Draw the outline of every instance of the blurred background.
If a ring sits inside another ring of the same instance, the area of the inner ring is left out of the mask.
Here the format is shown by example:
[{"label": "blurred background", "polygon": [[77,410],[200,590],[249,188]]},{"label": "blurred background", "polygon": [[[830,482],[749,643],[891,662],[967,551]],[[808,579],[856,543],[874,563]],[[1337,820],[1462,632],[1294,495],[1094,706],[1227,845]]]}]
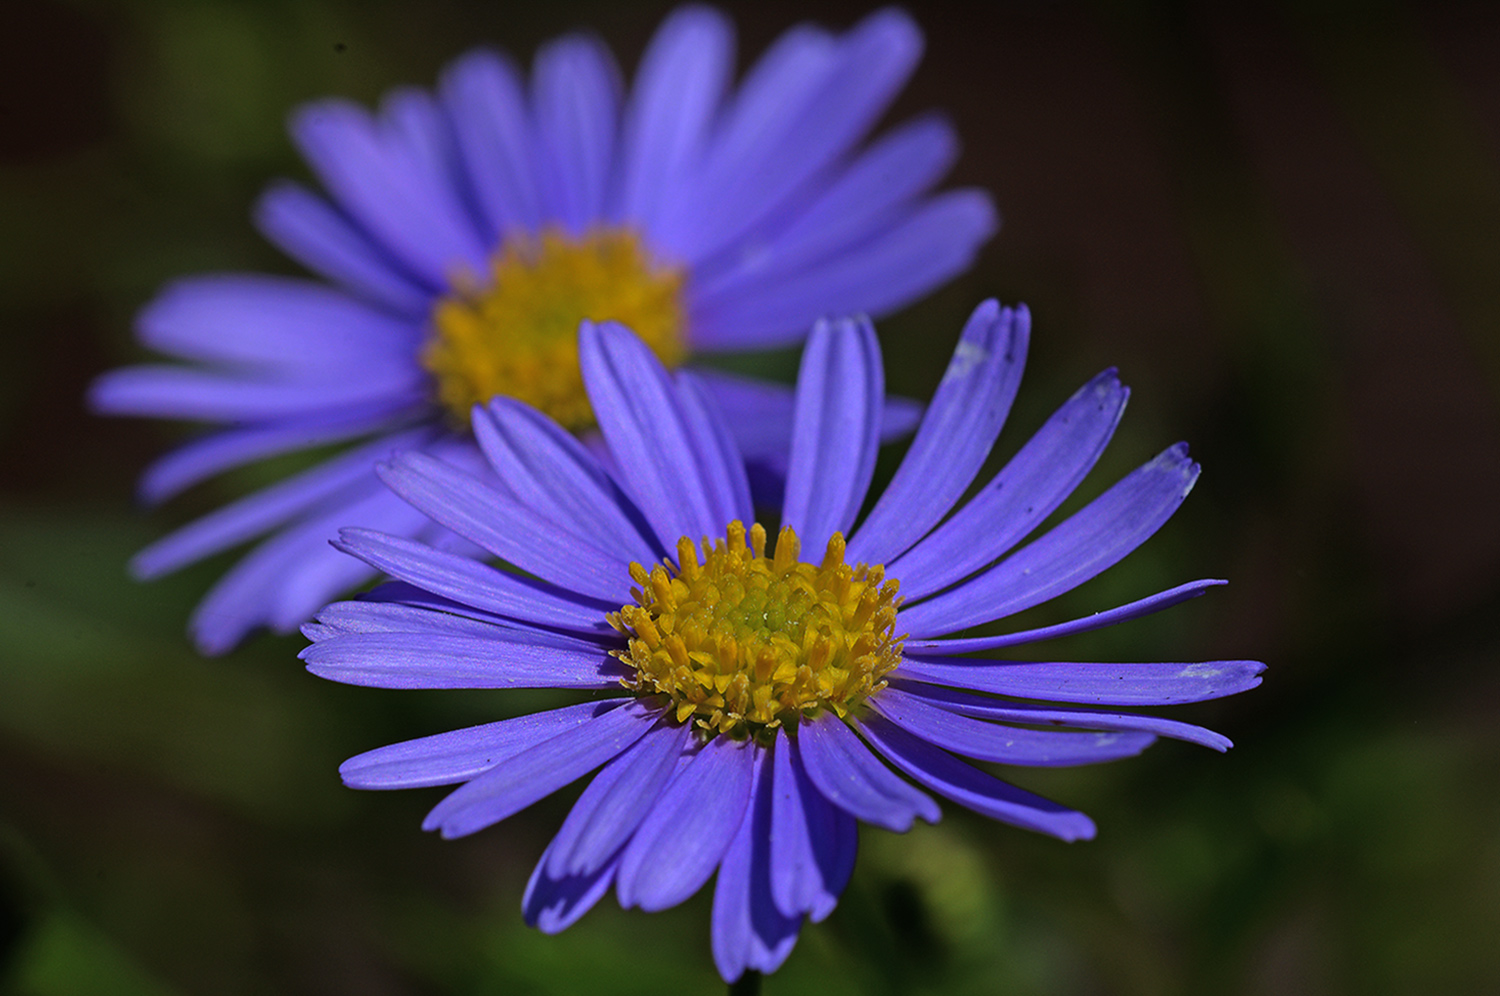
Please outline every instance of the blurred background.
[{"label": "blurred background", "polygon": [[[1236,740],[1228,756],[1165,741],[1140,758],[1088,769],[1004,773],[1096,817],[1099,839],[1068,846],[948,808],[944,823],[900,836],[866,828],[855,879],[833,918],[809,928],[766,994],[1482,993],[1500,991],[1500,406],[1500,6],[1485,3],[1237,4],[1101,0],[1095,3],[929,4],[910,7],[929,35],[926,58],[889,119],[946,108],[966,145],[952,181],[991,189],[1005,222],[971,274],[881,325],[892,389],[929,397],[968,310],[985,295],[1030,303],[1036,328],[1027,382],[993,461],[997,466],[1077,385],[1110,364],[1136,389],[1120,433],[1079,502],[1176,439],[1189,439],[1206,472],[1180,514],[1132,559],[1020,622],[1043,625],[1207,575],[1233,584],[1166,614],[1044,648],[1055,660],[1257,657],[1271,664],[1263,687],[1234,699],[1174,711]],[[133,479],[146,462],[185,436],[181,427],[87,416],[79,397],[96,373],[142,356],[131,340],[132,313],[174,274],[227,269],[296,272],[252,232],[247,209],[271,177],[306,177],[282,129],[295,103],[329,93],[372,101],[393,84],[429,85],[446,60],[485,40],[522,57],[559,31],[593,27],[631,68],[669,3],[352,0],[27,0],[0,15],[0,988],[18,994],[714,993],[722,990],[708,953],[708,892],[665,914],[622,913],[610,899],[558,938],[525,929],[518,910],[525,878],[577,789],[468,839],[445,843],[417,827],[442,790],[363,795],[340,787],[336,764],[370,747],[552,705],[547,693],[390,692],[339,686],[308,677],[295,658],[302,639],[259,636],[223,659],[199,659],[182,636],[188,609],[232,557],[145,586],[126,579],[127,556],[168,529],[281,472],[273,466],[227,475],[152,513],[134,504]],[[869,9],[857,3],[736,2],[742,64],[798,19],[845,27]],[[791,353],[756,360],[761,372],[790,377]]]}]

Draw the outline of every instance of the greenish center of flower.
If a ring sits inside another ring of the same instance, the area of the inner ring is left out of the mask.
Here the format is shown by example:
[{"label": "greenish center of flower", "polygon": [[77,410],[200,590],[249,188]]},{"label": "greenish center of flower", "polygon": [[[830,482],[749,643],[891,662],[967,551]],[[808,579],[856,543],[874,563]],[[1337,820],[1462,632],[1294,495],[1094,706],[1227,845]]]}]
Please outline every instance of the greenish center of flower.
[{"label": "greenish center of flower", "polygon": [[554,229],[508,237],[493,258],[489,283],[456,279],[454,290],[437,302],[432,315],[432,331],[420,360],[435,379],[437,398],[457,425],[467,426],[472,406],[500,394],[519,398],[573,430],[591,426],[595,419],[584,388],[578,359],[577,332],[581,320],[617,321],[631,328],[669,368],[684,359],[683,271],[655,263],[638,235],[626,228],[598,228],[576,238]]},{"label": "greenish center of flower", "polygon": [[611,625],[630,636],[628,647],[614,655],[634,669],[624,684],[643,695],[665,695],[671,700],[679,723],[691,719],[706,732],[740,738],[761,735],[827,708],[842,716],[886,684],[884,677],[899,664],[904,637],[895,634],[899,582],[885,579],[883,566],[844,563],[845,541],[838,532],[829,540],[821,565],[800,562],[800,541],[791,527],[781,529],[773,556],[765,556],[767,532],[757,523],[748,530],[737,520],[728,526],[726,539],[698,544],[686,537],[677,542],[678,566],[631,564],[635,602],[610,615]]}]

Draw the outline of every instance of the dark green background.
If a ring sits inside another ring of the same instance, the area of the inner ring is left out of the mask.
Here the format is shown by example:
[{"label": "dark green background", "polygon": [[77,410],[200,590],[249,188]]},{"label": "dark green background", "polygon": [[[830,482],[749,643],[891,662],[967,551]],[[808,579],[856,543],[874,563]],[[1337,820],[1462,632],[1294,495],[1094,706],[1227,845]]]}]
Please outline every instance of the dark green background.
[{"label": "dark green background", "polygon": [[[1239,745],[1225,757],[1174,742],[1100,769],[1014,772],[1015,780],[1089,811],[1101,827],[1096,842],[1064,845],[949,809],[945,822],[903,836],[866,831],[857,874],[837,914],[810,929],[766,993],[1476,993],[1500,991],[1500,679],[1495,622],[1500,616],[1500,8],[1484,4],[1206,5],[1118,1],[1091,4],[933,5],[913,9],[930,36],[927,57],[892,119],[935,105],[950,110],[966,143],[955,180],[991,188],[1006,222],[972,274],[881,326],[893,388],[927,397],[967,312],[984,295],[1030,302],[1036,317],[1031,368],[998,459],[1093,372],[1116,363],[1136,392],[1116,442],[1084,498],[1169,443],[1186,437],[1207,469],[1181,514],[1133,559],[1023,622],[1057,621],[1201,575],[1234,583],[1171,613],[1038,651],[1066,659],[1260,657],[1272,666],[1260,690],[1173,713],[1226,731]],[[348,688],[309,678],[294,659],[301,639],[260,637],[222,660],[198,659],[181,635],[188,608],[230,558],[145,586],[127,581],[123,562],[144,543],[280,470],[244,471],[148,514],[132,505],[133,476],[182,434],[171,426],[88,417],[79,396],[96,373],[135,358],[130,316],[172,275],[213,269],[292,270],[249,227],[248,205],[271,176],[305,175],[282,131],[296,102],[332,92],[370,101],[395,83],[428,84],[445,61],[483,39],[523,56],[556,32],[592,24],[631,66],[666,3],[35,1],[7,4],[0,18],[0,981],[25,994],[714,993],[706,893],[668,914],[621,913],[611,899],[556,939],[525,929],[517,911],[525,876],[571,800],[568,792],[473,838],[445,843],[417,828],[439,791],[359,795],[338,785],[337,762],[372,746],[547,705],[548,694],[407,693]],[[843,27],[860,4],[733,3],[745,54],[806,15]],[[790,355],[760,365],[784,377]]]}]

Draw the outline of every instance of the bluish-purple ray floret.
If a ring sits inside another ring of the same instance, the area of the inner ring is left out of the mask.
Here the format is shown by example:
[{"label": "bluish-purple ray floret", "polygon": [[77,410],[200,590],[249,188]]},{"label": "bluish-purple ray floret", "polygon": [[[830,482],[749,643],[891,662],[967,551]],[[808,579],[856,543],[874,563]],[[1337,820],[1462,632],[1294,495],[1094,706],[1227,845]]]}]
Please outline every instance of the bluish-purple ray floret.
[{"label": "bluish-purple ray floret", "polygon": [[[426,542],[454,543],[449,527],[394,500],[373,470],[395,450],[415,450],[461,466],[490,485],[497,475],[524,505],[549,492],[573,512],[554,525],[611,554],[644,528],[652,564],[670,555],[686,521],[695,536],[721,533],[728,517],[749,520],[751,484],[762,501],[779,501],[791,446],[794,394],[784,386],[710,371],[647,405],[681,408],[676,424],[704,472],[676,482],[683,494],[647,490],[652,454],[615,433],[626,476],[636,475],[628,525],[564,462],[551,480],[533,476],[567,444],[547,439],[548,457],[506,464],[551,431],[513,416],[483,429],[472,420],[473,406],[514,401],[557,423],[559,433],[593,436],[602,418],[629,419],[629,405],[586,387],[576,337],[581,319],[626,323],[669,370],[688,370],[700,355],[796,345],[823,315],[886,312],[906,305],[966,270],[999,223],[986,192],[936,189],[958,155],[953,126],[932,114],[871,134],[919,62],[923,36],[907,14],[887,8],[838,33],[804,25],[784,33],[736,82],[734,26],[722,12],[686,5],[665,18],[628,83],[605,46],[589,35],[567,35],[539,48],[528,73],[505,55],[481,48],[445,68],[435,90],[397,88],[372,110],[343,99],[318,100],[293,111],[288,128],[319,189],[279,180],[254,207],[256,227],[311,275],[207,274],[172,281],[136,318],[140,344],[172,360],[117,369],[93,383],[89,403],[101,413],[205,422],[207,431],[145,470],[139,493],[152,504],[243,464],[318,447],[337,449],[318,466],[243,498],[149,546],[132,564],[138,577],[155,577],[238,545],[259,543],[208,595],[189,626],[204,653],[224,653],[256,628],[293,629],[331,599],[372,578],[377,569],[330,557],[326,544],[338,527],[363,527]],[[918,406],[890,398],[872,421],[884,442],[911,430]]]},{"label": "bluish-purple ray floret", "polygon": [[[1128,392],[1108,370],[1072,397],[990,482],[971,488],[1008,415],[1024,363],[1030,315],[989,301],[977,308],[907,457],[862,523],[884,403],[880,352],[866,318],[822,320],[812,331],[793,400],[781,531],[774,537],[751,516],[745,458],[701,376],[667,370],[644,341],[616,322],[582,323],[579,360],[607,455],[583,445],[544,415],[511,398],[476,406],[471,421],[489,472],[423,452],[395,456],[380,471],[393,493],[472,546],[463,552],[363,529],[345,529],[338,546],[395,579],[357,600],[332,604],[306,627],[308,668],[335,681],[396,687],[553,687],[595,697],[563,708],[380,748],[345,762],[344,781],[362,789],[455,785],[423,824],[450,837],[473,833],[596,771],[533,872],[521,903],[526,921],[549,933],[567,928],[613,887],[621,904],[656,911],[684,901],[717,874],[711,923],[713,960],[725,979],[777,969],[791,953],[803,922],[830,915],[854,868],[860,822],[896,832],[941,818],[940,798],[1009,824],[1072,842],[1096,834],[1089,816],[1010,784],[984,766],[1069,766],[1130,758],[1163,736],[1223,751],[1230,740],[1201,726],[1122,708],[1202,701],[1255,687],[1265,666],[1253,661],[1095,663],[968,657],[1118,624],[1176,605],[1224,582],[1196,580],[1088,616],[987,636],[962,632],[1052,600],[1115,565],[1166,523],[1199,474],[1182,445],[1171,447],[1050,528],[1046,521],[1093,467],[1118,422]],[[780,57],[822,60],[825,40]]]}]

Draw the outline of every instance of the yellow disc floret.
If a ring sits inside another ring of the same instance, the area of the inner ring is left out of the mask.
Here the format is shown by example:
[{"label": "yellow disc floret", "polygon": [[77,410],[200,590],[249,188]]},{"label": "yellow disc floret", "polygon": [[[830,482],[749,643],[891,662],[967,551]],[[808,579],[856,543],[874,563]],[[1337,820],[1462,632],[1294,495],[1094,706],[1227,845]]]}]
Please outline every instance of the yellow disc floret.
[{"label": "yellow disc floret", "polygon": [[587,427],[594,421],[579,367],[577,336],[580,320],[617,321],[633,329],[668,367],[679,365],[684,357],[683,271],[654,262],[635,233],[624,229],[598,229],[576,238],[554,230],[508,237],[494,257],[488,282],[456,278],[454,291],[437,302],[432,317],[432,335],[421,353],[421,362],[435,377],[437,397],[458,425],[467,425],[471,406],[500,394],[515,397],[542,411],[572,430]]},{"label": "yellow disc floret", "polygon": [[781,529],[772,558],[765,555],[767,533],[758,523],[749,528],[737,520],[728,526],[726,540],[694,542],[686,536],[677,543],[677,566],[631,564],[635,603],[609,616],[612,626],[631,637],[627,649],[614,654],[634,670],[624,683],[642,695],[668,695],[680,723],[691,719],[709,735],[721,733],[737,738],[761,735],[827,708],[842,716],[887,683],[883,679],[899,663],[904,636],[895,635],[898,582],[884,579],[884,567],[844,563],[845,541],[838,532],[830,539],[820,566],[799,561],[800,541],[791,527]]}]

